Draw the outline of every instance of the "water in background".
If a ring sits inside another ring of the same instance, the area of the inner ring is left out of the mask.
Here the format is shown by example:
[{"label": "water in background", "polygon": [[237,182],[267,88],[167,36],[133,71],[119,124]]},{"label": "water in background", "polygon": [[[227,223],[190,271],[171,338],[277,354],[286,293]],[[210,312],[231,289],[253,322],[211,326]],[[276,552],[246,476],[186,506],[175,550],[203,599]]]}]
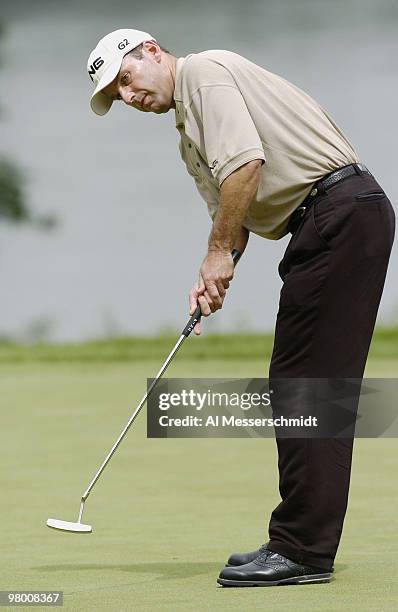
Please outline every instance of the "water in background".
[{"label": "water in background", "polygon": [[[163,116],[143,115],[117,104],[104,119],[92,115],[88,103],[91,88],[85,67],[87,56],[102,35],[121,27],[134,27],[148,31],[178,56],[211,48],[226,48],[240,53],[290,80],[313,96],[330,112],[395,204],[398,194],[395,178],[397,127],[395,110],[398,91],[396,68],[398,5],[391,0],[337,0],[217,1],[170,1],[146,8],[129,1],[62,2],[24,0],[17,3],[2,2],[2,19],[8,28],[1,48],[0,99],[2,107],[0,152],[8,152],[27,169],[27,195],[34,211],[56,213],[60,226],[49,235],[28,229],[0,227],[0,335],[59,340],[74,340],[114,334],[141,334],[182,327],[187,317],[187,296],[206,248],[210,224],[205,207],[180,159],[173,112]],[[288,238],[273,243],[253,236],[239,267],[222,312],[205,322],[206,330],[272,330],[281,286],[276,270]],[[393,322],[398,301],[397,265],[393,257],[378,321]]]}]

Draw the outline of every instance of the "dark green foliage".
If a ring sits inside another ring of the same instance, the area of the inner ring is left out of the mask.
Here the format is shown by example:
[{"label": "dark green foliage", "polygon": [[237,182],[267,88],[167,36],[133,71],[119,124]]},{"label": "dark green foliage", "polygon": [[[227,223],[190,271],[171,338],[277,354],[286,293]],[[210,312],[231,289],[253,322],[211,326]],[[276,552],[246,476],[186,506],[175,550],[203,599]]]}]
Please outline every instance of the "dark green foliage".
[{"label": "dark green foliage", "polygon": [[[1,154],[0,161],[0,222],[6,220],[13,223],[17,223],[31,220],[30,214],[24,200],[23,187],[23,180],[22,173],[16,164]],[[0,21],[0,40],[4,33],[4,26]]]},{"label": "dark green foliage", "polygon": [[[45,230],[50,229],[55,225],[56,221],[52,215],[43,215],[39,217],[33,217],[26,203],[24,188],[24,177],[22,172],[18,165],[0,152],[0,222],[6,221],[13,224],[25,222]],[[3,24],[0,21],[0,40],[4,32]]]},{"label": "dark green foliage", "polygon": [[23,179],[22,174],[18,167],[13,162],[3,157],[0,160],[0,221],[7,220],[16,223],[31,220],[30,214],[24,201],[23,190]]}]

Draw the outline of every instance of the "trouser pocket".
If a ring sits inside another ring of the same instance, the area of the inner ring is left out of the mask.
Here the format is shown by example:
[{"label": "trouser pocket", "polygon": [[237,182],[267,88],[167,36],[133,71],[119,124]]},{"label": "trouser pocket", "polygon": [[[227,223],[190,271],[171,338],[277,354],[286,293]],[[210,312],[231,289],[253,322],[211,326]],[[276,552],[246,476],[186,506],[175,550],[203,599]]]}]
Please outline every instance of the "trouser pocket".
[{"label": "trouser pocket", "polygon": [[366,201],[382,199],[382,198],[386,197],[386,195],[384,191],[370,191],[368,192],[361,193],[355,195],[355,199],[361,201]]}]

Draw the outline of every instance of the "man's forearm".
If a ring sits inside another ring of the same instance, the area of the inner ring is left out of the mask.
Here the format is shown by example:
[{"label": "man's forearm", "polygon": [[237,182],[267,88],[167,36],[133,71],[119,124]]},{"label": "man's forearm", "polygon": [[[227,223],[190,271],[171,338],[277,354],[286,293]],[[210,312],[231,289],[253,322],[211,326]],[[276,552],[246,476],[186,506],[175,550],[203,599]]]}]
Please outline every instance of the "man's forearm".
[{"label": "man's forearm", "polygon": [[233,248],[238,251],[241,255],[244,253],[249,238],[250,232],[246,228],[242,226],[234,243],[234,244]]},{"label": "man's forearm", "polygon": [[229,252],[235,247],[237,243],[242,241],[242,228],[243,222],[250,204],[256,193],[260,182],[261,172],[261,160],[254,160],[241,167],[230,175],[222,184],[220,190],[220,197],[218,210],[213,225],[209,240],[209,251],[222,251]]}]

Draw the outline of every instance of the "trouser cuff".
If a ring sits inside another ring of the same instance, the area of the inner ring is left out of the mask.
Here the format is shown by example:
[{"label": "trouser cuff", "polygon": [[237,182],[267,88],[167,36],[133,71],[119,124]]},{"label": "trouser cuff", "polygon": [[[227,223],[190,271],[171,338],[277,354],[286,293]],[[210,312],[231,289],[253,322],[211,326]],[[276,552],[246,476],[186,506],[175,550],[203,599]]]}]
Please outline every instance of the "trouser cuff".
[{"label": "trouser cuff", "polygon": [[294,548],[287,544],[270,539],[267,549],[273,552],[280,554],[297,563],[321,569],[327,571],[331,571],[333,564],[333,559],[323,556],[319,556],[313,553],[309,553],[305,551]]}]

